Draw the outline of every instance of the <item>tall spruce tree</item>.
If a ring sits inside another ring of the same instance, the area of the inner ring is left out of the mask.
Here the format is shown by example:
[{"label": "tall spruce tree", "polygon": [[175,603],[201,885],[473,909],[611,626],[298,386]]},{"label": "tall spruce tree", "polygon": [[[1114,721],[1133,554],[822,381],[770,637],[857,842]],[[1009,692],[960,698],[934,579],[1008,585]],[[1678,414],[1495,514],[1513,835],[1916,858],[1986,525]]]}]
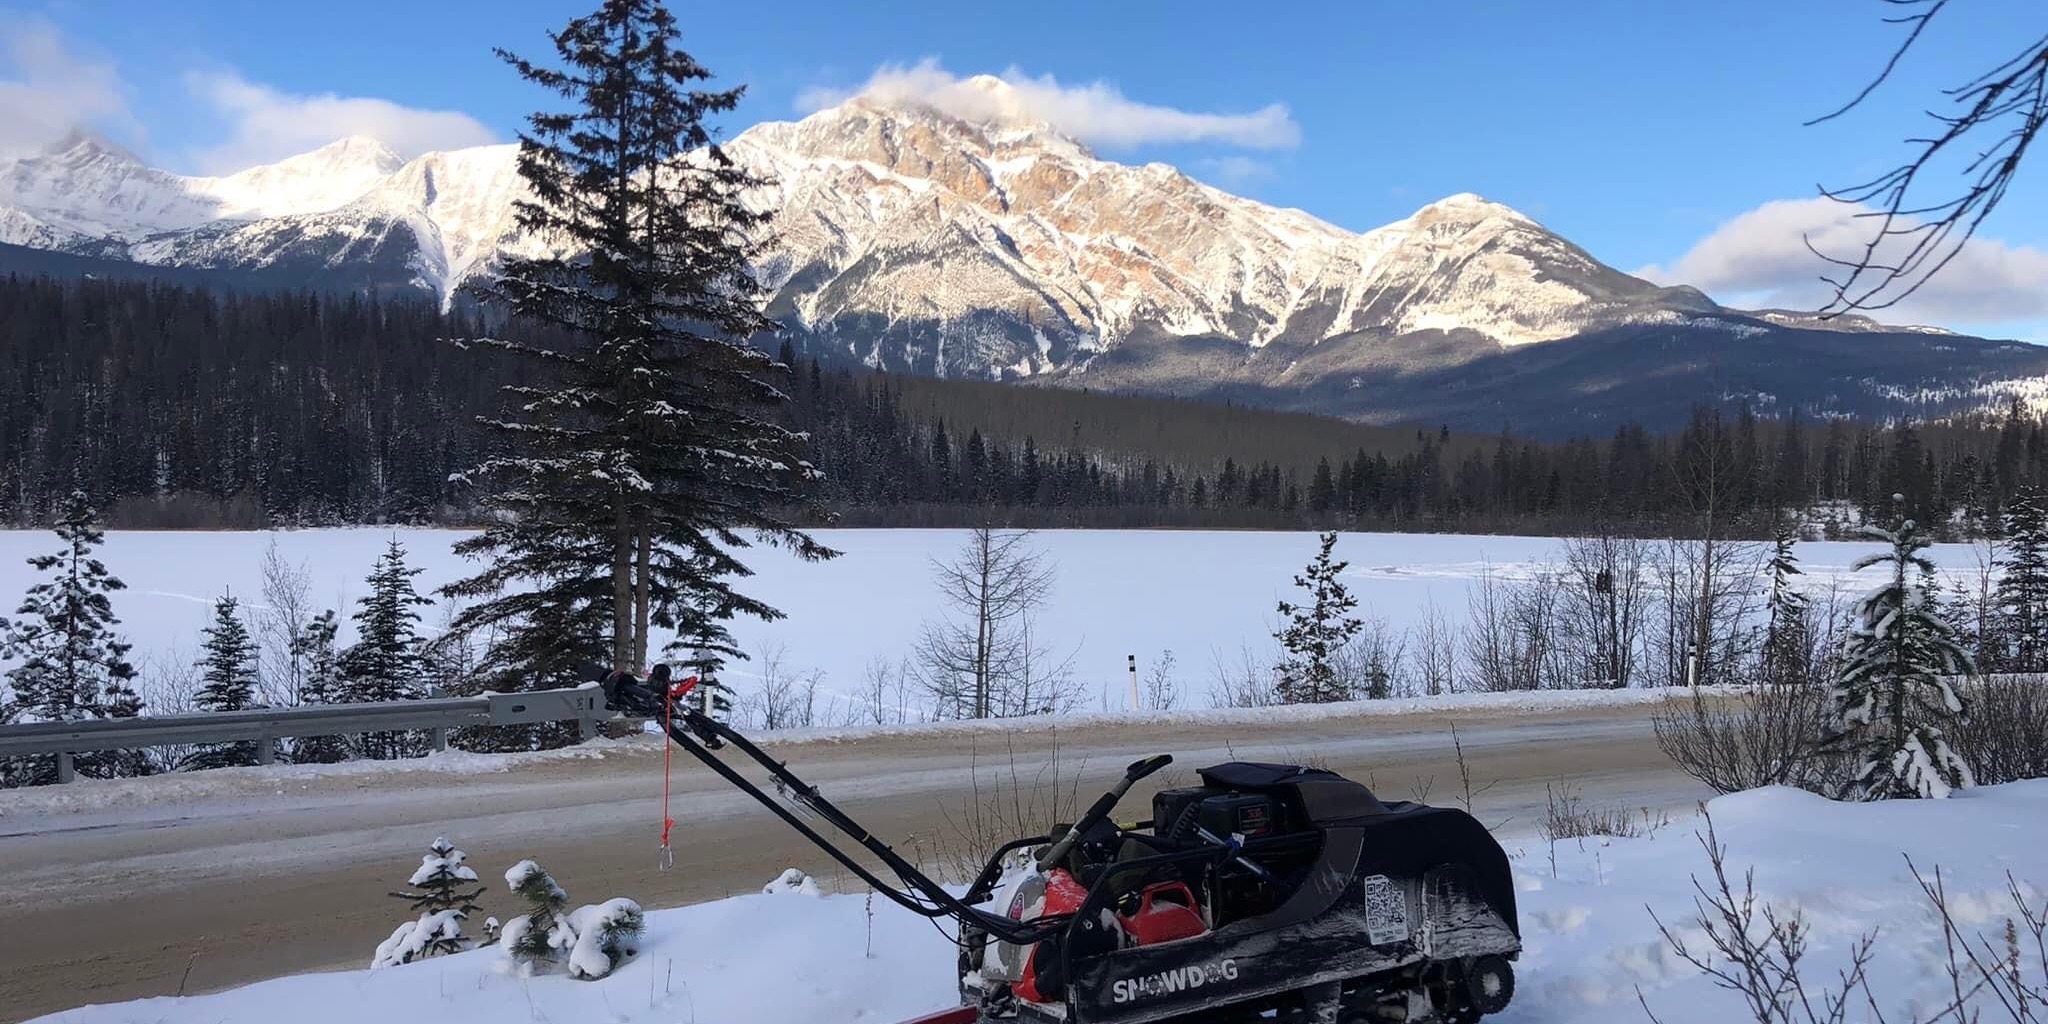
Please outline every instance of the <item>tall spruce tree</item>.
[{"label": "tall spruce tree", "polygon": [[[131,645],[119,640],[109,594],[125,587],[94,554],[103,539],[94,507],[82,491],[71,492],[55,530],[63,550],[27,559],[32,568],[51,577],[31,585],[13,620],[0,616],[0,658],[20,660],[4,677],[14,693],[13,718],[50,722],[135,717],[143,706],[131,685],[137,674],[127,657]],[[137,751],[107,751],[77,755],[74,765],[79,772],[96,778],[146,774],[149,762]],[[56,780],[56,758],[37,756],[12,765],[4,773],[9,784],[36,784]]]},{"label": "tall spruce tree", "polygon": [[1276,696],[1281,703],[1328,703],[1355,698],[1351,682],[1339,677],[1337,658],[1363,625],[1352,613],[1357,603],[1340,579],[1348,563],[1333,559],[1333,549],[1339,535],[1332,531],[1321,535],[1318,554],[1293,583],[1310,594],[1306,604],[1279,601],[1278,612],[1290,620],[1276,636],[1287,654],[1276,667]]},{"label": "tall spruce tree", "polygon": [[546,256],[509,259],[489,293],[517,318],[551,328],[560,342],[475,341],[535,364],[540,382],[507,388],[512,412],[484,423],[499,452],[469,475],[488,484],[492,525],[457,550],[492,563],[448,592],[481,599],[457,618],[457,629],[497,628],[485,668],[543,685],[561,682],[593,656],[623,671],[646,665],[652,628],[670,628],[724,653],[739,654],[722,623],[737,614],[778,619],[778,611],[733,589],[730,581],[749,572],[737,554],[754,539],[784,545],[806,560],[834,555],[784,518],[818,474],[801,455],[807,437],[776,422],[789,370],[748,343],[777,326],[761,312],[763,290],[751,270],[769,215],[742,200],[767,182],[733,161],[716,143],[705,118],[734,110],[743,91],[694,89],[711,74],[680,47],[675,17],[657,0],[610,0],[552,35],[555,67],[499,51],[521,76],[570,100],[570,110],[534,114],[521,138],[517,168],[533,197],[515,205],[518,226],[554,247]]},{"label": "tall spruce tree", "polygon": [[[353,616],[359,638],[342,656],[340,665],[341,687],[347,702],[383,702],[416,699],[424,695],[422,642],[416,630],[421,617],[416,609],[432,602],[416,593],[412,580],[424,570],[407,565],[405,548],[393,537],[366,579],[369,589]],[[377,759],[389,759],[412,754],[415,744],[407,733],[371,733],[362,738],[363,755]]]},{"label": "tall spruce tree", "polygon": [[1810,627],[1807,596],[1798,589],[1796,577],[1803,575],[1795,550],[1796,538],[1791,526],[1784,526],[1777,532],[1769,565],[1771,579],[1765,635],[1760,666],[1764,683],[1772,685],[1793,685],[1807,683],[1811,666]]},{"label": "tall spruce tree", "polygon": [[2016,672],[2048,672],[2048,512],[2044,512],[2041,492],[2032,485],[2023,485],[2007,503],[2005,523],[2007,537],[2005,566],[1995,589],[1996,617],[1995,668]]},{"label": "tall spruce tree", "polygon": [[1961,647],[1941,613],[1932,564],[1922,553],[1929,543],[1909,517],[1895,531],[1865,526],[1864,536],[1883,542],[1890,549],[1861,558],[1853,569],[1883,566],[1891,576],[1857,603],[1855,627],[1845,641],[1834,693],[1835,721],[1824,746],[1848,757],[1853,767],[1841,796],[1851,799],[1940,798],[1973,782],[1969,767],[1948,745],[1942,727],[1964,713],[1964,702],[1950,678],[1974,676],[1976,668],[1969,654]]},{"label": "tall spruce tree", "polygon": [[[202,684],[193,701],[202,711],[225,712],[245,710],[255,706],[257,646],[241,618],[237,599],[225,594],[215,602],[213,622],[204,630],[203,654],[198,664],[202,671]],[[254,743],[246,741],[202,744],[183,760],[184,769],[203,769],[252,765],[258,762]]]}]

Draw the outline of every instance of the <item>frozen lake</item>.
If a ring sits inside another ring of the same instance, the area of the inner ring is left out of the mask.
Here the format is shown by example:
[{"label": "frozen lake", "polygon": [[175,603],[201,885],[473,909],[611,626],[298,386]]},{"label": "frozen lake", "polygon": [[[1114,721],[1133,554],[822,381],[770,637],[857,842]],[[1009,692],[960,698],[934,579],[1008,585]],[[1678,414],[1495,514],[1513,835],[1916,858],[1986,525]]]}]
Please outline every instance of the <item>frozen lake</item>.
[{"label": "frozen lake", "polygon": [[[1234,659],[1243,644],[1269,651],[1276,605],[1316,549],[1316,536],[1307,532],[1043,531],[1032,540],[1057,567],[1057,588],[1039,617],[1039,633],[1061,652],[1074,651],[1092,711],[1106,691],[1111,709],[1121,706],[1126,655],[1136,655],[1142,668],[1163,650],[1175,651],[1187,698],[1203,703],[1215,653]],[[358,528],[267,532],[110,532],[101,555],[129,588],[115,596],[115,609],[146,675],[153,659],[191,660],[215,596],[229,589],[248,605],[259,598],[264,551],[274,541],[283,557],[311,570],[314,601],[349,616],[373,561],[393,534],[406,545],[423,594],[468,572],[468,564],[450,552],[461,531]],[[828,563],[801,563],[774,549],[756,549],[749,559],[758,574],[741,588],[783,610],[789,618],[771,625],[742,619],[733,630],[749,650],[780,643],[791,670],[823,670],[826,690],[852,690],[871,659],[896,660],[908,654],[923,621],[940,613],[930,560],[952,557],[967,537],[959,530],[826,530],[818,537],[844,553]],[[1400,627],[1414,623],[1432,601],[1455,621],[1464,618],[1468,590],[1485,571],[1515,577],[1562,557],[1561,539],[1452,535],[1344,533],[1336,549],[1363,610]],[[0,605],[10,611],[34,575],[24,559],[56,549],[53,533],[0,530]],[[1816,542],[1799,545],[1809,588],[1825,591],[1872,544]],[[1943,545],[1933,552],[1942,567],[1974,574],[1978,554],[1968,545]],[[422,610],[427,629],[437,628],[443,613],[439,606]],[[741,664],[728,674],[744,690],[749,666]],[[1850,594],[1864,589],[1862,581],[1847,581]]]}]

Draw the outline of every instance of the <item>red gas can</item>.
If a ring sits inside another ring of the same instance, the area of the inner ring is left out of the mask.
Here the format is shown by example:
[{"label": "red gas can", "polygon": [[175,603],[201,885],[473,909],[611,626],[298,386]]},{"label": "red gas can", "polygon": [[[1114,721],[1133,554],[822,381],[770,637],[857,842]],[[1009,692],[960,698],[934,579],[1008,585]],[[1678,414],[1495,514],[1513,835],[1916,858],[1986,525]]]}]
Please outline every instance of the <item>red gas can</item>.
[{"label": "red gas can", "polygon": [[1153,884],[1142,890],[1137,909],[1131,913],[1118,915],[1119,920],[1134,945],[1143,946],[1202,935],[1208,930],[1198,909],[1193,893],[1184,882],[1174,881]]},{"label": "red gas can", "polygon": [[[1088,892],[1066,869],[1056,868],[1046,873],[1042,911],[1029,917],[1069,914],[1078,911],[1087,898]],[[1048,1001],[1038,988],[1037,955],[1041,947],[1033,947],[1020,978],[1013,987],[1013,992],[1020,998],[1037,1004]]]}]

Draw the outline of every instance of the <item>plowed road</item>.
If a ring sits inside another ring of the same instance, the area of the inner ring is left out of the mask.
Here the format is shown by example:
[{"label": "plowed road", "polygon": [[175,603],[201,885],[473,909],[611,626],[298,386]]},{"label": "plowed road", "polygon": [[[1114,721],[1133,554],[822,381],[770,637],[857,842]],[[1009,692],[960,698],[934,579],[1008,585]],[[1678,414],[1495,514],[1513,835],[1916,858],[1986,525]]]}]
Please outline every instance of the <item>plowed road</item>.
[{"label": "plowed road", "polygon": [[[510,916],[501,872],[519,858],[536,857],[579,902],[626,895],[658,908],[754,891],[787,865],[813,870],[833,882],[822,855],[693,761],[676,763],[676,868],[657,870],[661,757],[652,739],[601,758],[550,761],[485,774],[414,768],[321,779],[235,771],[73,787],[71,792],[0,793],[0,1022],[13,1022],[85,1004],[216,989],[287,973],[362,966],[405,911],[386,891],[403,883],[431,839],[444,833],[464,849],[486,884],[485,911]],[[935,863],[983,842],[961,836],[972,827],[974,793],[990,798],[1019,781],[1041,803],[1056,791],[1085,805],[1138,756],[1168,750],[1179,759],[1156,783],[1187,784],[1195,766],[1233,759],[1324,763],[1394,798],[1412,798],[1425,779],[1430,802],[1457,805],[1464,795],[1449,729],[1455,719],[1475,791],[1475,812],[1505,837],[1533,835],[1543,817],[1547,785],[1576,784],[1590,803],[1664,808],[1690,805],[1707,791],[1673,770],[1654,744],[1648,706],[1537,713],[1463,711],[1263,725],[1077,726],[1052,733],[911,735],[771,748],[879,835],[925,851]],[[1141,787],[1124,806],[1141,817],[1152,790]]]}]

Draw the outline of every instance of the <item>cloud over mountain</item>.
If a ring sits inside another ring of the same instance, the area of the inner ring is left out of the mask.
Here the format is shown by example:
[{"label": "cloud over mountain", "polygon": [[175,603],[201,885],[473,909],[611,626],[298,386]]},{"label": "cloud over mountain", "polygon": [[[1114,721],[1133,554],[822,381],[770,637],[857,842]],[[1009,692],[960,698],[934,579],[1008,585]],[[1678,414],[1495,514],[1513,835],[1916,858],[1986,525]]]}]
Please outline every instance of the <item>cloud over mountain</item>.
[{"label": "cloud over mountain", "polygon": [[919,103],[974,123],[1010,121],[1042,122],[1083,142],[1110,148],[1162,143],[1210,143],[1250,149],[1288,149],[1300,144],[1301,132],[1285,104],[1273,103],[1247,113],[1194,112],[1130,99],[1111,83],[1063,84],[1051,75],[1031,76],[1013,66],[1000,76],[978,75],[963,79],[944,69],[934,57],[912,66],[886,65],[876,70],[865,83],[854,89],[812,88],[799,95],[798,108],[807,113],[835,106],[854,96],[865,96],[887,105]]}]

